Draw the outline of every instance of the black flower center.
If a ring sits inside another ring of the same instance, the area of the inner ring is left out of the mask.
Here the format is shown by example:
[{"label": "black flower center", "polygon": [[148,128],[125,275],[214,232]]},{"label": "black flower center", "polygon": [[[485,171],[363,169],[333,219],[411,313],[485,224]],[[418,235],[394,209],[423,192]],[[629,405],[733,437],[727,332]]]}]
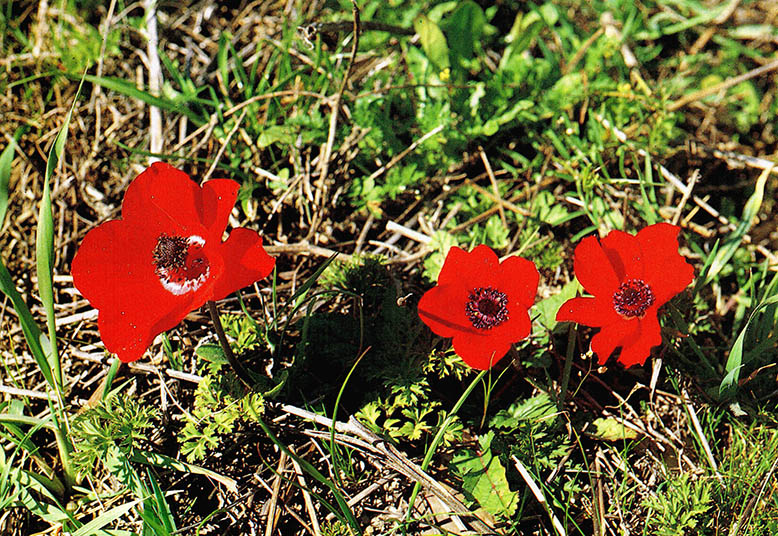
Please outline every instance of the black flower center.
[{"label": "black flower center", "polygon": [[209,262],[203,251],[204,240],[196,235],[185,237],[161,234],[158,239],[153,251],[152,256],[156,274],[165,289],[175,295],[181,295],[199,289],[207,279],[210,273]]},{"label": "black flower center", "polygon": [[479,287],[470,291],[465,307],[465,311],[468,318],[475,328],[489,330],[507,321],[509,317],[509,313],[507,307],[508,299],[505,293],[491,287]]},{"label": "black flower center", "polygon": [[615,311],[626,318],[642,317],[646,309],[655,302],[655,297],[650,287],[643,281],[639,279],[629,279],[621,284],[613,295],[613,303]]}]

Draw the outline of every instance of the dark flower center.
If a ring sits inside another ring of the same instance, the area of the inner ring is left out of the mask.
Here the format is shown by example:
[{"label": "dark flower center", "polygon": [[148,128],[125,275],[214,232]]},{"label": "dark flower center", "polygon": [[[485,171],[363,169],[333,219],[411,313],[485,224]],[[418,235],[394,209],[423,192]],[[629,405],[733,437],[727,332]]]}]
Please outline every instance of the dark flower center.
[{"label": "dark flower center", "polygon": [[479,287],[470,291],[465,307],[465,311],[468,318],[475,328],[489,330],[507,321],[509,317],[507,306],[508,300],[506,294],[492,287]]},{"label": "dark flower center", "polygon": [[160,234],[152,254],[156,274],[165,289],[175,295],[181,295],[199,289],[207,279],[210,273],[209,263],[203,252],[204,239],[196,235],[185,237]]},{"label": "dark flower center", "polygon": [[655,297],[650,287],[643,281],[639,279],[631,279],[622,283],[613,295],[613,303],[615,311],[626,318],[642,317],[646,309],[655,302]]}]

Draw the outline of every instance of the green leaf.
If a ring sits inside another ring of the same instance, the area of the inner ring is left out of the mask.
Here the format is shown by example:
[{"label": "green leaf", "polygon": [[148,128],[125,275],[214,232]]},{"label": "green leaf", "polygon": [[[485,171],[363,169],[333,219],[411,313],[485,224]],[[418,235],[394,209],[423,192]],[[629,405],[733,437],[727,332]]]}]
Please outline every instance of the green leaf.
[{"label": "green leaf", "polygon": [[100,530],[117,519],[142,502],[142,499],[138,499],[115,507],[103,513],[91,521],[72,533],[72,536],[87,536],[104,535],[108,536],[109,533]]},{"label": "green leaf", "polygon": [[298,289],[290,299],[288,303],[294,303],[295,310],[304,300],[307,293],[330,264],[334,261],[337,256],[337,253],[335,253],[327,259]]},{"label": "green leaf", "polygon": [[501,69],[509,67],[514,57],[529,48],[532,43],[540,33],[544,26],[553,26],[558,21],[558,14],[555,7],[550,4],[544,4],[539,10],[535,10],[526,14],[518,13],[515,19],[511,30],[505,40],[508,44],[501,60],[499,67]]},{"label": "green leaf", "polygon": [[151,106],[155,106],[163,110],[184,115],[199,127],[208,122],[208,118],[204,118],[189,108],[188,103],[154,96],[137,88],[134,83],[119,78],[99,77],[92,75],[86,75],[83,79],[87,82],[99,85],[105,88],[141,101]]},{"label": "green leaf", "polygon": [[0,231],[2,229],[8,204],[8,191],[11,171],[11,167],[15,154],[15,150],[17,146],[16,140],[12,139],[8,146],[0,154]]},{"label": "green leaf", "polygon": [[235,480],[197,465],[190,464],[161,454],[142,451],[134,451],[130,458],[132,462],[142,463],[176,471],[203,475],[219,482],[233,492],[237,492],[237,484]]},{"label": "green leaf", "polygon": [[295,132],[293,128],[288,125],[272,125],[265,128],[260,135],[257,141],[258,147],[263,149],[275,143],[288,144],[294,143],[295,137]]},{"label": "green leaf", "polygon": [[63,388],[58,352],[57,353],[53,281],[53,260],[54,252],[53,245],[54,227],[51,203],[50,181],[61,159],[67,138],[70,122],[83,85],[83,76],[63,125],[49,151],[44,178],[42,199],[40,204],[36,237],[36,268],[40,298],[45,310],[47,319],[49,348],[47,353],[47,357],[55,383],[54,387],[61,396]]},{"label": "green leaf", "polygon": [[516,428],[521,421],[527,421],[531,423],[536,423],[546,421],[550,422],[553,417],[558,413],[558,409],[555,403],[547,393],[542,393],[520,402],[514,402],[509,408],[498,411],[496,415],[490,420],[490,427],[497,428]]},{"label": "green leaf", "polygon": [[450,67],[449,50],[444,34],[438,26],[423,14],[419,14],[413,21],[414,30],[419,34],[423,50],[429,60],[440,72]]},{"label": "green leaf", "polygon": [[55,383],[47,357],[48,340],[34,320],[29,309],[16,288],[10,274],[4,264],[0,260],[0,290],[9,298],[18,317],[26,340],[31,353],[47,383],[51,388],[55,388]]},{"label": "green leaf", "polygon": [[750,327],[756,322],[757,316],[762,310],[771,305],[778,303],[778,293],[768,297],[766,296],[752,312],[746,324],[741,331],[731,349],[725,368],[727,372],[719,387],[719,395],[724,398],[733,395],[736,389],[744,359],[744,348],[746,335]]},{"label": "green leaf", "polygon": [[574,279],[569,282],[558,292],[538,302],[533,306],[534,312],[539,314],[538,319],[540,325],[548,330],[552,330],[557,326],[556,314],[562,304],[568,300],[576,296],[581,287],[577,280]]},{"label": "green leaf", "polygon": [[638,436],[637,432],[627,427],[615,418],[610,417],[595,419],[592,423],[593,429],[587,430],[588,434],[595,438],[607,441],[622,441],[632,439],[636,439]]},{"label": "green leaf", "polygon": [[424,261],[424,268],[423,275],[430,280],[436,281],[451,247],[459,245],[456,237],[445,231],[439,230],[434,233],[431,242],[427,245],[432,251]]},{"label": "green leaf", "polygon": [[476,46],[480,39],[486,22],[486,18],[482,8],[472,0],[467,0],[459,5],[455,11],[451,14],[445,26],[446,32],[452,55],[457,58],[465,59],[469,59],[473,57]]},{"label": "green leaf", "polygon": [[198,346],[195,350],[196,355],[211,363],[213,363],[225,365],[229,363],[225,356],[221,346],[217,344],[207,343]]},{"label": "green leaf", "polygon": [[710,283],[719,273],[724,268],[740,246],[744,237],[751,227],[753,222],[757,216],[763,202],[766,180],[770,175],[773,168],[769,168],[764,170],[758,178],[755,186],[755,190],[746,203],[739,225],[725,240],[717,252],[708,270],[705,284]]},{"label": "green leaf", "polygon": [[463,490],[477,501],[482,508],[493,515],[512,516],[518,504],[518,493],[510,490],[506,476],[506,471],[499,458],[493,455],[490,449],[490,445],[494,435],[492,431],[479,438],[481,449],[477,451],[465,450],[456,454],[452,461],[453,468],[463,477]]}]

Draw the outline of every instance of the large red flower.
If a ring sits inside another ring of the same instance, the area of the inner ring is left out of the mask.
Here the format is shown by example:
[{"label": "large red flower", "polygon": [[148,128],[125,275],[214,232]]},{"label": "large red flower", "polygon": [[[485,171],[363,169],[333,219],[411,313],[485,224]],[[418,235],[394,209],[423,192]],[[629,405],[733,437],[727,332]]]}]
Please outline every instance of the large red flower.
[{"label": "large red flower", "polygon": [[533,263],[520,257],[510,257],[500,262],[496,254],[487,245],[479,245],[469,253],[457,247],[450,249],[438,278],[437,285],[422,296],[418,306],[420,318],[435,333],[443,337],[453,337],[453,347],[457,354],[471,367],[483,370],[489,369],[507,353],[512,344],[528,336],[531,328],[528,310],[533,304],[539,281],[539,273]]},{"label": "large red flower", "polygon": [[561,306],[556,317],[557,321],[571,321],[602,329],[592,338],[591,347],[602,365],[618,346],[622,348],[618,361],[626,367],[644,363],[653,347],[660,345],[662,341],[658,319],[658,309],[692,282],[694,275],[693,267],[679,254],[677,238],[680,228],[663,222],[645,227],[634,236],[620,231],[613,231],[600,241],[595,237],[584,238],[576,248],[574,259],[575,274],[584,289],[594,297],[574,297]]},{"label": "large red flower", "polygon": [[109,221],[88,232],[73,260],[71,270],[75,287],[98,311],[98,325],[105,347],[126,363],[139,359],[157,334],[173,328],[190,312],[210,300],[217,300],[268,275],[273,269],[275,260],[266,253],[257,232],[244,228],[233,229],[226,241],[221,241],[240,186],[235,181],[223,179],[211,180],[199,187],[186,173],[158,161],[134,179],[127,189],[122,207],[122,219]]}]

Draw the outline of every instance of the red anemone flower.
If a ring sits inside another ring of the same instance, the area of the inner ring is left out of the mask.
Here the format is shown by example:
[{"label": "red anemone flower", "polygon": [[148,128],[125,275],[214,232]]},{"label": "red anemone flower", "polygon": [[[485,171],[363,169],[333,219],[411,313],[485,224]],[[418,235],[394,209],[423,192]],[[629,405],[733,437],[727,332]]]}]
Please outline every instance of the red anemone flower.
[{"label": "red anemone flower", "polygon": [[105,222],[88,232],[72,262],[73,284],[98,312],[98,327],[106,348],[126,363],[139,359],[157,334],[173,328],[190,312],[210,300],[217,300],[268,275],[273,269],[275,260],[266,253],[258,232],[245,228],[233,229],[226,241],[221,241],[240,186],[235,181],[223,179],[209,180],[200,187],[183,172],[167,164],[157,162],[140,174],[128,187],[122,205],[122,219]]},{"label": "red anemone flower", "polygon": [[658,309],[690,284],[694,277],[693,267],[679,254],[677,238],[680,228],[666,223],[658,223],[644,228],[634,236],[620,231],[612,231],[599,242],[595,236],[584,238],[575,249],[574,258],[575,274],[584,289],[594,297],[573,297],[561,306],[556,317],[557,321],[571,321],[602,329],[592,338],[591,347],[602,365],[618,346],[622,348],[618,361],[626,367],[644,363],[652,348],[662,343],[658,315]]},{"label": "red anemone flower", "polygon": [[533,304],[539,281],[539,274],[533,262],[519,257],[510,257],[501,262],[492,249],[485,245],[479,245],[469,253],[455,246],[450,249],[438,278],[437,285],[422,296],[418,306],[420,318],[435,333],[443,337],[453,337],[453,347],[457,354],[471,367],[483,370],[489,369],[507,353],[512,344],[528,336],[531,328],[528,310]]}]

